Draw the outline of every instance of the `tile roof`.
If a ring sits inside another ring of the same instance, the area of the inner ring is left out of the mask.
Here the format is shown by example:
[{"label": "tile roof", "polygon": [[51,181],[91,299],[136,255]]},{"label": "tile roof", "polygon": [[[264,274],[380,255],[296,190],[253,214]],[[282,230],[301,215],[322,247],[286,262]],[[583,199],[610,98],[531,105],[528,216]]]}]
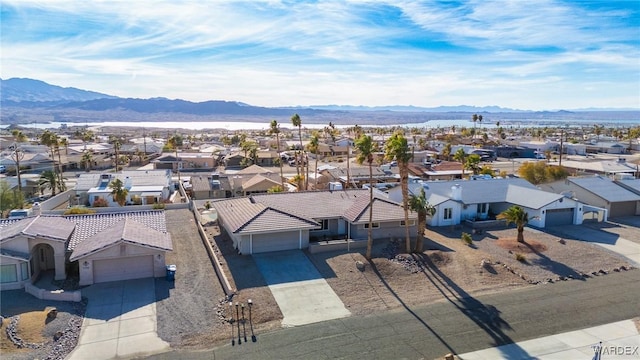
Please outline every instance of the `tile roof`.
[{"label": "tile roof", "polygon": [[66,216],[65,218],[75,224],[75,230],[72,235],[67,246],[67,250],[71,251],[84,240],[97,234],[112,226],[125,218],[130,218],[152,229],[162,233],[167,233],[166,224],[166,220],[164,211],[158,210],[152,210],[148,211],[125,212],[115,213],[106,213],[86,215],[80,215]]},{"label": "tile roof", "polygon": [[73,232],[75,227],[74,223],[70,222],[59,216],[48,216],[43,215],[39,216],[25,218],[17,221],[4,221],[0,222],[0,242],[20,235],[30,236],[34,237],[37,236],[59,241],[67,241]]},{"label": "tile roof", "polygon": [[253,195],[252,198],[258,203],[288,212],[292,212],[309,219],[317,219],[336,218],[340,217],[352,206],[352,202],[359,197],[365,197],[368,201],[368,190],[364,189],[351,189],[347,190],[327,191],[292,192],[282,193]]},{"label": "tile roof", "polygon": [[272,171],[264,168],[260,166],[254,164],[250,166],[236,172],[235,174],[238,175],[248,175],[259,174],[272,173]]},{"label": "tile roof", "polygon": [[[377,222],[397,220],[404,220],[404,211],[402,207],[395,203],[389,201],[374,197],[373,202],[373,221]],[[368,222],[369,216],[369,198],[368,197],[361,197],[355,200],[350,208],[344,214],[345,219],[353,223],[363,223]],[[416,213],[409,211],[409,219],[414,219],[418,216]]]},{"label": "tile roof", "polygon": [[233,233],[265,232],[274,231],[289,230],[292,228],[300,229],[307,228],[309,229],[318,227],[320,225],[311,219],[306,219],[302,217],[269,207],[263,204],[254,202],[249,198],[236,198],[219,201],[214,201],[212,204],[228,228]]},{"label": "tile roof", "polygon": [[281,183],[259,174],[257,174],[242,184],[242,189],[247,192],[254,191],[265,191],[272,187],[281,185]]},{"label": "tile roof", "polygon": [[70,260],[74,261],[119,243],[127,243],[165,250],[172,250],[172,244],[170,236],[168,233],[155,230],[130,218],[125,217],[120,219],[110,226],[80,242],[73,251]]}]

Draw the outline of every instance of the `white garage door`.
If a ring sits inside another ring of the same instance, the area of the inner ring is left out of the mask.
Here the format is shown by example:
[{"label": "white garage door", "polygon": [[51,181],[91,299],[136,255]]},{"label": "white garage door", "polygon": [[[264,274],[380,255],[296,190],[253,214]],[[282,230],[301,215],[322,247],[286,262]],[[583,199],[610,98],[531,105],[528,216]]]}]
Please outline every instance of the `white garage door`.
[{"label": "white garage door", "polygon": [[99,260],[94,261],[94,283],[143,278],[153,277],[154,273],[153,268],[153,256],[150,255],[146,256],[141,256]]},{"label": "white garage door", "polygon": [[286,232],[270,234],[257,235],[253,235],[253,245],[252,249],[254,254],[261,253],[287,250],[298,249],[300,246],[299,231],[294,231],[292,232]]}]

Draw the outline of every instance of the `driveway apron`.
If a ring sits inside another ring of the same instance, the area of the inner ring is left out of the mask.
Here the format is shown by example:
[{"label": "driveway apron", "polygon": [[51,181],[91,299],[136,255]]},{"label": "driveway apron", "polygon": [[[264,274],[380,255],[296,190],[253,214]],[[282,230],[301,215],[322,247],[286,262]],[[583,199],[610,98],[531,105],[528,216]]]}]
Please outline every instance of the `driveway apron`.
[{"label": "driveway apron", "polygon": [[75,350],[69,355],[68,360],[90,359],[94,360],[120,358],[127,358],[147,354],[151,354],[169,350],[169,344],[158,337],[155,301],[155,287],[153,278],[103,283],[92,285],[82,290],[83,295],[89,299],[78,343]]},{"label": "driveway apron", "polygon": [[281,310],[283,316],[282,327],[297,326],[350,316],[350,313],[339,298],[303,252],[298,250],[253,255],[255,261]]}]

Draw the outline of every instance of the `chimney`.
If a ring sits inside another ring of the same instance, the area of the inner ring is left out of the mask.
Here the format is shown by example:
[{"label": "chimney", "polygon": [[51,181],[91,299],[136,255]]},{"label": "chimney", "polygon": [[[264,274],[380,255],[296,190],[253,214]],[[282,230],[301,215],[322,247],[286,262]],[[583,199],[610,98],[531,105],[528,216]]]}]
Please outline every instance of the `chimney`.
[{"label": "chimney", "polygon": [[41,215],[41,206],[39,202],[34,202],[34,203],[32,206],[32,211],[33,211],[32,215],[37,216]]},{"label": "chimney", "polygon": [[451,187],[451,199],[457,201],[461,201],[462,195],[462,188],[460,184],[456,184]]}]

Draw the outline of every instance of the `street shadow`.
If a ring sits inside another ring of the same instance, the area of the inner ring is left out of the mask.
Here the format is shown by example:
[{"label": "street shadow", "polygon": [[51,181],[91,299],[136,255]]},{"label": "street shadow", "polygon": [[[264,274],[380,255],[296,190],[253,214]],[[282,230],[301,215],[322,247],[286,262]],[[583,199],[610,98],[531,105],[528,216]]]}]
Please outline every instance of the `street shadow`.
[{"label": "street shadow", "polygon": [[384,278],[377,268],[373,261],[369,261],[370,266],[373,271],[387,289],[405,309],[411,315],[418,321],[440,341],[451,353],[455,353],[455,351],[449,343],[448,343],[431,327],[419,316],[403,301],[388,283]]},{"label": "street shadow", "polygon": [[501,351],[509,351],[503,355],[506,358],[521,359],[530,358],[532,357],[523,349],[518,346],[514,342],[503,330],[511,330],[511,326],[504,320],[500,316],[500,311],[495,306],[488,304],[484,304],[465,291],[447,276],[439,270],[429,257],[423,254],[414,254],[412,255],[421,268],[422,272],[429,281],[442,295],[445,299],[471,320],[493,340],[492,346],[499,346],[509,344],[513,344],[507,348],[497,348]]}]

